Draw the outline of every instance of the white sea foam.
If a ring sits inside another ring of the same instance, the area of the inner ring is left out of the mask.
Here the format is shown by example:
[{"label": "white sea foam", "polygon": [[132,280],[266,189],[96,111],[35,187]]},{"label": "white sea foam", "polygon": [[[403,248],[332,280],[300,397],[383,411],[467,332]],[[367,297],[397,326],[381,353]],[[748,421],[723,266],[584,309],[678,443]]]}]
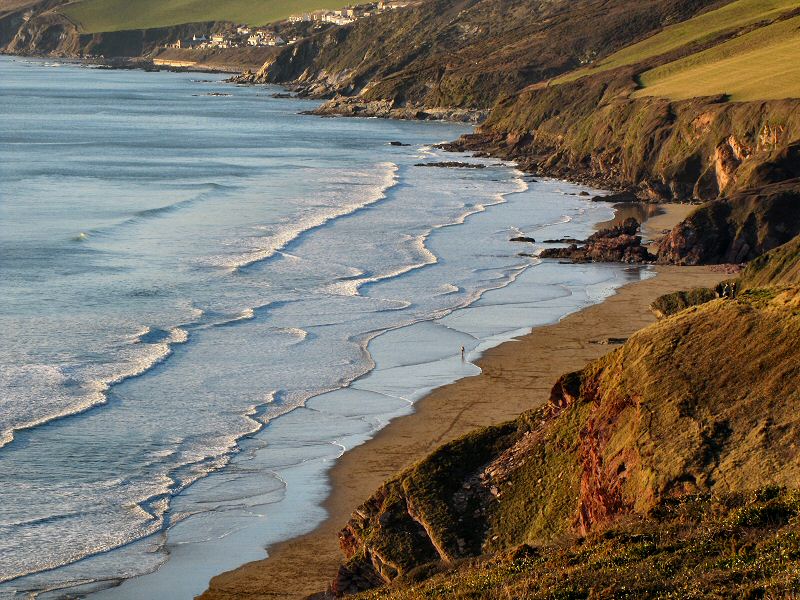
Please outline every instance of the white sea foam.
[{"label": "white sea foam", "polygon": [[[24,422],[107,403],[106,408],[25,433],[26,442],[3,455],[5,471],[20,474],[0,480],[4,522],[18,524],[0,536],[0,575],[32,573],[0,590],[52,590],[42,598],[58,598],[58,588],[77,596],[143,573],[159,570],[103,593],[106,598],[188,598],[202,591],[208,575],[263,556],[263,546],[315,523],[326,488],[324,469],[346,449],[364,440],[431,386],[477,371],[458,357],[461,344],[470,356],[542,315],[557,319],[559,302],[576,306],[613,288],[600,265],[570,269],[518,256],[506,233],[515,230],[548,235],[551,222],[558,235],[584,235],[599,207],[554,193],[552,182],[540,181],[529,194],[519,171],[477,158],[487,169],[420,169],[414,161],[452,159],[430,145],[430,134],[452,140],[466,130],[458,126],[352,121],[297,118],[292,101],[286,109],[235,87],[227,115],[195,96],[191,80],[133,72],[111,86],[120,109],[137,113],[137,131],[127,129],[94,85],[103,74],[81,69],[82,85],[64,90],[57,81],[33,87],[60,107],[67,103],[76,127],[43,133],[21,127],[14,139],[32,141],[14,146],[13,178],[6,180],[11,241],[5,253],[25,248],[3,264],[4,311],[0,324],[10,334],[0,353],[0,381],[12,373],[5,365],[34,367],[1,390],[3,414]],[[13,102],[10,125],[42,119],[38,110]],[[64,161],[45,141],[82,147],[82,161]],[[385,140],[401,136],[412,144],[411,153],[386,149]],[[114,144],[88,136],[99,118]],[[515,284],[534,271],[541,275],[525,288]],[[70,242],[79,231],[92,233],[81,245]],[[176,588],[177,582],[195,582],[201,589]],[[29,399],[12,410],[7,398]]]},{"label": "white sea foam", "polygon": [[343,202],[312,213],[294,222],[285,224],[281,229],[272,235],[258,238],[259,249],[236,256],[211,259],[212,264],[217,263],[232,271],[237,271],[268,259],[285,250],[291,243],[296,241],[302,236],[328,224],[337,219],[354,214],[358,211],[385,199],[389,190],[397,183],[397,164],[386,162],[375,165],[381,172],[375,185],[367,187],[361,198],[349,191],[351,195]]},{"label": "white sea foam", "polygon": [[[113,385],[146,372],[172,354],[172,345],[185,343],[188,339],[188,332],[175,326],[162,343],[146,344],[147,349],[142,352],[129,352],[127,361],[122,363],[120,369],[97,379],[76,379],[67,373],[64,367],[49,365],[12,365],[0,370],[0,397],[8,399],[3,403],[5,417],[0,423],[0,448],[12,442],[16,432],[35,428],[56,420],[81,414],[107,402],[107,390]],[[152,331],[147,326],[128,339],[130,344],[141,344],[141,338]],[[41,414],[41,407],[45,407],[45,412]]]}]

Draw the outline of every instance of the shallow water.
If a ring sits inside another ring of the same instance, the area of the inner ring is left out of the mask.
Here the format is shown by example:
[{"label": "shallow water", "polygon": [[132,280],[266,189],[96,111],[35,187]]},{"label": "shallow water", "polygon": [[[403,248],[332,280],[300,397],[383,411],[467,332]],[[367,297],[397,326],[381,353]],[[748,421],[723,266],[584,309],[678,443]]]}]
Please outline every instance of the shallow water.
[{"label": "shallow water", "polygon": [[[310,529],[324,517],[320,504],[327,492],[326,469],[347,448],[361,443],[431,388],[479,371],[458,354],[463,344],[471,360],[484,349],[599,300],[643,273],[613,265],[563,265],[517,254],[538,249],[507,241],[521,232],[538,238],[583,237],[612,210],[574,195],[580,188],[556,181],[530,182],[510,165],[458,156],[486,169],[420,168],[418,162],[454,159],[430,146],[468,131],[460,125],[300,116],[313,102],[271,99],[269,88],[238,88],[206,75],[95,70],[75,65],[0,58],[4,77],[0,108],[5,124],[0,139],[0,431],[0,597],[83,595],[149,572],[98,594],[98,598],[188,598],[202,591],[211,575],[263,556],[267,544]],[[388,146],[395,138],[411,145]]]}]

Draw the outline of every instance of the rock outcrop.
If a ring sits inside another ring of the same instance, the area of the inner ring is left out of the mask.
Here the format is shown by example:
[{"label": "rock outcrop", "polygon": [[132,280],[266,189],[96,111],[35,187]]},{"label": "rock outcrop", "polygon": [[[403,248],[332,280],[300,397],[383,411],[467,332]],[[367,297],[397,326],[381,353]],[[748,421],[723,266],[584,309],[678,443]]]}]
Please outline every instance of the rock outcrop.
[{"label": "rock outcrop", "polygon": [[629,98],[635,87],[634,68],[623,68],[555,86],[534,86],[500,102],[477,132],[444,147],[452,150],[470,151],[517,161],[527,172],[571,179],[625,192],[627,196],[650,202],[696,200],[707,201],[730,196],[739,191],[797,176],[800,133],[800,99],[730,103],[721,98],[699,98],[683,101],[671,101],[661,98]]},{"label": "rock outcrop", "polygon": [[736,193],[729,198],[718,199],[701,206],[662,239],[659,246],[659,262],[665,263],[691,265],[714,263],[739,263],[751,260],[762,254],[787,242],[800,233],[800,179],[794,179]]},{"label": "rock outcrop", "polygon": [[637,234],[640,224],[635,218],[628,218],[622,225],[602,230],[593,234],[580,247],[577,243],[573,243],[567,248],[546,248],[539,254],[543,258],[551,258],[568,259],[574,262],[608,262],[647,263],[654,262],[656,258],[641,244],[642,238]]}]

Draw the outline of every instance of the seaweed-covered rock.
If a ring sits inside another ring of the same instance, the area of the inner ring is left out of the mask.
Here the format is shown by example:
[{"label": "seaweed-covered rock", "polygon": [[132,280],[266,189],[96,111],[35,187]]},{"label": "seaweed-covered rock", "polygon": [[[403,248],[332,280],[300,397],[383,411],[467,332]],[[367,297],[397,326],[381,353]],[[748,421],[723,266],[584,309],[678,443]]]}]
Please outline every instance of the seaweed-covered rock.
[{"label": "seaweed-covered rock", "polygon": [[543,250],[540,255],[543,258],[553,258],[568,259],[574,262],[611,262],[644,263],[654,262],[655,258],[641,243],[641,236],[635,235],[639,227],[639,222],[633,218],[627,218],[623,224],[596,232],[585,241],[583,246],[574,243],[565,248],[551,248]]}]

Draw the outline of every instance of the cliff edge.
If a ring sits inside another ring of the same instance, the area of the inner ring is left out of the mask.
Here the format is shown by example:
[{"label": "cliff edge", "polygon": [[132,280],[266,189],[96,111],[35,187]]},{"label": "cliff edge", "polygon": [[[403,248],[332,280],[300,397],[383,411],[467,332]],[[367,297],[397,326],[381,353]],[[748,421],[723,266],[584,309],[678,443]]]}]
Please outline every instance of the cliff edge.
[{"label": "cliff edge", "polygon": [[331,588],[333,596],[367,591],[363,597],[420,598],[447,591],[448,597],[497,598],[524,592],[524,597],[661,597],[668,592],[678,597],[762,597],[766,590],[779,595],[797,589],[795,567],[800,551],[796,530],[800,512],[798,444],[800,440],[800,363],[797,359],[797,341],[800,337],[800,237],[755,261],[740,275],[735,296],[709,296],[635,334],[620,348],[555,383],[548,405],[504,424],[479,430],[442,448],[388,482],[358,509],[339,536],[346,560]]}]

